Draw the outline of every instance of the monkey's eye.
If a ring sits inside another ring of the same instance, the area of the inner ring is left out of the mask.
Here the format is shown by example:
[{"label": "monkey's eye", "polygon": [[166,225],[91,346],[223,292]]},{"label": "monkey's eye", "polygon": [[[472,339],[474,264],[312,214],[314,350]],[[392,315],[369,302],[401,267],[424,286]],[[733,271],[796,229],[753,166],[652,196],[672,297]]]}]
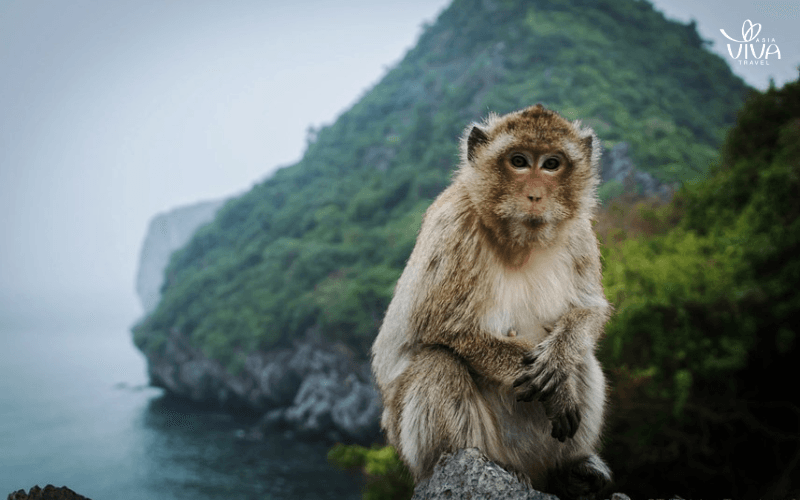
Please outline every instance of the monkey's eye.
[{"label": "monkey's eye", "polygon": [[556,158],[548,158],[543,162],[542,167],[543,168],[549,170],[557,170],[560,165],[560,161]]},{"label": "monkey's eye", "polygon": [[527,158],[524,155],[516,154],[511,157],[510,161],[513,167],[520,169],[528,167],[529,165]]}]

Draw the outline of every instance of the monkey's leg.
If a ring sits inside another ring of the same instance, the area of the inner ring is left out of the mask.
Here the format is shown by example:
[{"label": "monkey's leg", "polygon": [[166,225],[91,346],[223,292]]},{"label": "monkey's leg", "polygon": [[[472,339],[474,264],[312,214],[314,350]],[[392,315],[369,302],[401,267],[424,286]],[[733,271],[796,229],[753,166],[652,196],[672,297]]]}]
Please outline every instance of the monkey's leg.
[{"label": "monkey's leg", "polygon": [[606,388],[603,373],[595,356],[589,355],[577,373],[577,384],[578,396],[582,403],[583,417],[581,426],[574,438],[565,442],[568,448],[565,456],[550,474],[548,480],[549,487],[562,499],[578,498],[587,499],[598,497],[611,482],[611,471],[601,458],[597,455],[596,451],[603,422]]},{"label": "monkey's leg", "polygon": [[563,316],[558,322],[555,329],[532,351],[523,357],[524,373],[513,384],[517,390],[518,400],[529,401],[537,400],[543,404],[552,423],[552,437],[562,442],[569,438],[573,438],[578,430],[585,411],[586,397],[593,397],[595,392],[584,388],[593,383],[592,377],[586,377],[587,368],[596,372],[602,382],[602,372],[591,367],[597,363],[593,353],[596,335],[600,330],[605,317],[603,312],[598,308],[575,308]]},{"label": "monkey's leg", "polygon": [[591,499],[598,498],[604,488],[611,483],[611,471],[602,459],[595,453],[566,464],[552,472],[548,481],[549,489],[563,500],[578,499]]},{"label": "monkey's leg", "polygon": [[448,348],[435,346],[425,348],[419,352],[401,377],[394,406],[398,411],[397,433],[394,443],[417,481],[429,476],[442,453],[462,448],[476,447],[488,454],[499,448],[496,416],[490,411],[465,363]]}]

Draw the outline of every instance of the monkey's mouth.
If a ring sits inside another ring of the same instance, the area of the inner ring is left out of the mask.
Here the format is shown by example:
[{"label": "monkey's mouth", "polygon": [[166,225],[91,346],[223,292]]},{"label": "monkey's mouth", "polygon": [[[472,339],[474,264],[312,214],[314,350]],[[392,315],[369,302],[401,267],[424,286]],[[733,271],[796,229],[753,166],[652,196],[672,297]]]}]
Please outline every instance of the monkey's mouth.
[{"label": "monkey's mouth", "polygon": [[523,219],[522,221],[525,226],[526,227],[532,230],[537,230],[546,224],[546,220],[542,217],[538,216],[530,216]]}]

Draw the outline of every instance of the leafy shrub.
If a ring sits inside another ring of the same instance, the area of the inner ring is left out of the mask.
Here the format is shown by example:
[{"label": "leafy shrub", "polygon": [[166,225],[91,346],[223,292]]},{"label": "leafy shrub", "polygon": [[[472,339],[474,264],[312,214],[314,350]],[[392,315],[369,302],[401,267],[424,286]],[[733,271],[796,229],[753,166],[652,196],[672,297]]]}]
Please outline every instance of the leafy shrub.
[{"label": "leafy shrub", "polygon": [[[737,126],[730,131],[721,158],[706,181],[688,184],[662,214],[645,210],[639,214],[658,223],[662,215],[685,214],[676,227],[654,235],[604,231],[604,282],[608,298],[616,308],[600,353],[615,385],[611,426],[612,439],[607,453],[620,477],[633,477],[619,485],[626,493],[643,495],[679,485],[700,496],[793,497],[799,490],[796,456],[800,394],[763,381],[791,380],[796,370],[797,320],[800,315],[800,174],[800,81],[760,94],[754,94],[741,111]],[[652,470],[673,470],[668,479]],[[702,470],[702,481],[687,480]]]},{"label": "leafy shrub", "polygon": [[367,479],[363,494],[364,500],[405,500],[411,497],[413,493],[413,483],[410,474],[400,460],[394,448],[390,446],[366,448],[358,445],[347,445],[337,444],[328,452],[328,459],[330,463],[340,468],[350,469],[357,468],[362,469]]}]

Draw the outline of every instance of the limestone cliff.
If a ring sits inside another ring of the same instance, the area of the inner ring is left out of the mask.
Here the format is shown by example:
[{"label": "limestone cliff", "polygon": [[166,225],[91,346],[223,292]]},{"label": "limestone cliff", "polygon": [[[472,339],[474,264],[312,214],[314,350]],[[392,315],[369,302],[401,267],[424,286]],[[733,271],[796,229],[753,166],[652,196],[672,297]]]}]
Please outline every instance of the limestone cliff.
[{"label": "limestone cliff", "polygon": [[601,161],[601,177],[602,183],[616,183],[622,192],[631,193],[647,197],[657,197],[664,201],[669,201],[672,197],[677,186],[671,186],[663,183],[651,174],[636,168],[631,157],[630,146],[627,142],[620,142],[608,149],[604,148]]},{"label": "limestone cliff", "polygon": [[164,273],[172,253],[186,244],[198,228],[211,221],[220,207],[224,204],[225,200],[216,200],[177,208],[168,212],[157,215],[151,221],[142,247],[136,281],[136,290],[146,314],[153,312],[161,298],[161,289],[164,279]]}]

